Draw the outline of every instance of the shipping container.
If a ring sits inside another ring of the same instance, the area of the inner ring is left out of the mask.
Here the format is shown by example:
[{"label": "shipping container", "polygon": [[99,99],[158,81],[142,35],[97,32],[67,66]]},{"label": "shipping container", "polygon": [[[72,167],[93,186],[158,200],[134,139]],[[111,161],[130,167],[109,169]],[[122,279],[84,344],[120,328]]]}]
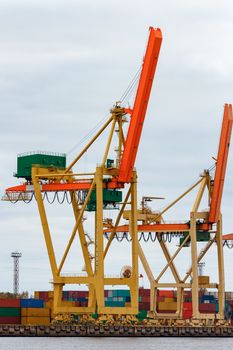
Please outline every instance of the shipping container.
[{"label": "shipping container", "polygon": [[203,304],[199,304],[199,311],[202,313],[215,313],[216,311],[216,305],[214,302],[213,304],[211,303],[208,304],[204,303]]},{"label": "shipping container", "polygon": [[50,309],[48,308],[21,308],[21,316],[26,317],[50,317]]},{"label": "shipping container", "polygon": [[142,311],[140,310],[145,310],[149,311],[150,309],[150,303],[148,302],[140,302],[139,305],[139,310]]},{"label": "shipping container", "polygon": [[45,301],[45,308],[53,309],[53,300],[50,299],[49,301]]},{"label": "shipping container", "polygon": [[16,307],[16,308],[20,307],[20,299],[0,299],[0,307],[14,307],[12,308]]},{"label": "shipping container", "polygon": [[70,307],[75,306],[75,301],[65,301],[63,300],[61,305],[62,307],[66,306]]},{"label": "shipping container", "polygon": [[39,294],[41,292],[37,291],[34,291],[34,298],[36,299],[40,299]]},{"label": "shipping container", "polygon": [[185,311],[184,309],[182,318],[185,319],[190,319],[192,316],[192,311],[191,310],[187,310]]},{"label": "shipping container", "polygon": [[157,296],[157,300],[156,298],[157,302],[164,302],[165,301],[165,297],[163,296]]},{"label": "shipping container", "polygon": [[20,316],[20,308],[6,307],[0,307],[0,316]]},{"label": "shipping container", "polygon": [[25,325],[49,325],[51,321],[50,318],[51,317],[22,317],[21,319],[21,323]]},{"label": "shipping container", "polygon": [[109,289],[107,297],[108,296],[109,297],[113,297],[113,292],[114,291],[110,290]]},{"label": "shipping container", "polygon": [[0,316],[0,324],[21,324],[21,317],[19,316]]},{"label": "shipping container", "polygon": [[148,289],[140,288],[139,291],[139,296],[143,296],[141,297],[146,296],[150,296],[150,289]]},{"label": "shipping container", "polygon": [[174,298],[174,290],[158,290],[158,295],[161,296],[167,297],[170,298]]},{"label": "shipping container", "polygon": [[158,310],[161,311],[176,311],[177,309],[177,303],[175,302],[159,302],[158,305]]},{"label": "shipping container", "polygon": [[124,302],[116,301],[106,301],[105,304],[106,307],[124,307],[125,305],[125,303]]},{"label": "shipping container", "polygon": [[47,291],[39,291],[39,297],[35,299],[41,299],[45,301],[48,301],[49,299],[49,292]]},{"label": "shipping container", "polygon": [[164,297],[164,302],[174,302],[175,301],[174,298],[172,298]]},{"label": "shipping container", "polygon": [[21,308],[43,308],[44,306],[44,300],[40,299],[22,299],[21,298],[20,303]]},{"label": "shipping container", "polygon": [[207,294],[201,296],[201,303],[203,303],[209,301],[210,303],[214,303],[216,302],[216,298],[212,295],[205,295]]},{"label": "shipping container", "polygon": [[192,302],[184,302],[183,305],[183,310],[186,311],[190,311],[191,310],[192,312]]},{"label": "shipping container", "polygon": [[142,299],[138,301],[146,302],[150,302],[150,296],[141,296],[143,297],[138,297]]}]

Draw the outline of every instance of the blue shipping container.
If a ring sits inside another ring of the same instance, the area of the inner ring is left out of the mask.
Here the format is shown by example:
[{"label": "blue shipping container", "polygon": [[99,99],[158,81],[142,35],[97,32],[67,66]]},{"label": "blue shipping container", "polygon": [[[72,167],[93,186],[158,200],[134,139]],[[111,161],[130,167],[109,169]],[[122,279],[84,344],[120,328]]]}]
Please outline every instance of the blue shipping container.
[{"label": "blue shipping container", "polygon": [[212,295],[203,295],[201,298],[201,303],[205,303],[203,302],[208,301],[212,303],[216,303],[217,302],[216,298]]},{"label": "blue shipping container", "polygon": [[44,306],[44,300],[40,299],[21,299],[20,302],[20,307],[23,308],[43,308]]}]

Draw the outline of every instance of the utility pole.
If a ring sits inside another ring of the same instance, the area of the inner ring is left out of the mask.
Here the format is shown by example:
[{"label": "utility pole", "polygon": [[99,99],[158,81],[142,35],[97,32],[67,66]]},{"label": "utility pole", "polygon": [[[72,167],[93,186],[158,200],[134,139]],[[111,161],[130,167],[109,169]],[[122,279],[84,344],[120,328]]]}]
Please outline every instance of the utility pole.
[{"label": "utility pole", "polygon": [[19,258],[22,257],[22,253],[17,251],[11,253],[11,257],[12,257],[14,261],[13,272],[13,292],[15,296],[16,298],[19,292]]}]

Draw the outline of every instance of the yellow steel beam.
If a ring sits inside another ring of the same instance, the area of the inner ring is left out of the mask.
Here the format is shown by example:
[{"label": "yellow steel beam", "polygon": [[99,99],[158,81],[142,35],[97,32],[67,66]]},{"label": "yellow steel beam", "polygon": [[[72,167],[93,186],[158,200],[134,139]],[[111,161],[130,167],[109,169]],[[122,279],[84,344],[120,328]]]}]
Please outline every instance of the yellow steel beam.
[{"label": "yellow steel beam", "polygon": [[157,288],[191,288],[191,283],[182,283],[184,282],[176,283],[177,282],[171,283],[157,283],[155,280],[154,285]]},{"label": "yellow steel beam", "polygon": [[48,222],[44,205],[41,192],[40,189],[40,185],[37,180],[36,177],[39,171],[39,168],[33,167],[32,168],[32,181],[34,188],[36,198],[39,212],[43,230],[45,240],[49,259],[52,272],[53,278],[57,275],[57,264],[54,250],[52,241]]},{"label": "yellow steel beam", "polygon": [[197,196],[196,197],[195,202],[192,209],[192,212],[197,212],[199,208],[200,203],[203,196],[204,192],[207,182],[207,181],[206,177],[204,177],[201,182],[200,185]]},{"label": "yellow steel beam", "polygon": [[86,146],[80,153],[71,163],[66,169],[64,173],[67,174],[78,161],[86,152],[89,148],[94,142],[101,134],[111,122],[112,120],[112,115],[103,126],[96,134]]},{"label": "yellow steel beam", "polygon": [[113,277],[104,277],[104,284],[107,285],[128,285],[128,286],[132,285],[132,282],[130,278]]},{"label": "yellow steel beam", "polygon": [[218,291],[219,309],[219,313],[220,319],[224,319],[225,299],[225,284],[224,263],[223,249],[222,238],[222,216],[220,213],[220,217],[217,223],[217,229],[216,238],[217,246],[218,266],[218,272],[219,280]]},{"label": "yellow steel beam", "polygon": [[199,317],[199,310],[198,291],[199,287],[198,278],[198,270],[197,251],[196,230],[196,220],[193,214],[194,213],[191,213],[190,218],[190,228],[191,248],[191,252],[192,272],[192,312],[193,318],[198,319]]},{"label": "yellow steel beam", "polygon": [[175,200],[171,203],[157,215],[158,216],[153,219],[155,220],[159,218],[167,211],[172,207],[184,197],[196,187],[203,179],[202,178],[199,180],[192,186],[181,195]]},{"label": "yellow steel beam", "polygon": [[105,167],[105,165],[109,151],[113,135],[115,128],[116,123],[116,119],[114,118],[114,114],[113,116],[113,120],[110,132],[107,143],[105,151],[101,165],[103,167]]},{"label": "yellow steel beam", "polygon": [[139,277],[138,268],[138,256],[139,252],[138,247],[138,243],[137,220],[137,175],[135,171],[134,170],[132,174],[131,187],[131,215],[129,223],[130,233],[132,239],[131,244],[132,242],[132,275],[131,277],[132,281],[132,285],[130,289],[131,295],[131,307],[136,309],[136,313],[138,313],[138,275]]},{"label": "yellow steel beam", "polygon": [[95,286],[97,303],[98,309],[104,307],[104,259],[103,224],[103,167],[96,167],[96,201],[95,224]]},{"label": "yellow steel beam", "polygon": [[93,284],[95,281],[95,277],[93,276],[65,276],[61,275],[63,276],[58,276],[54,278],[54,283],[61,284]]}]

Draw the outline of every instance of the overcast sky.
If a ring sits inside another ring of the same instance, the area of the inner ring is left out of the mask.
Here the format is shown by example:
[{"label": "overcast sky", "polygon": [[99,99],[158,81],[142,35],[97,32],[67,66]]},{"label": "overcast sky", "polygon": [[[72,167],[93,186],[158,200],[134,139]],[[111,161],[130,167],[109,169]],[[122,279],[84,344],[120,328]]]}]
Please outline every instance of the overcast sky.
[{"label": "overcast sky", "polygon": [[[160,27],[163,33],[163,41],[156,74],[136,164],[138,173],[138,203],[143,195],[164,196],[166,201],[152,203],[152,208],[156,210],[164,206],[183,192],[196,180],[201,172],[213,164],[212,156],[216,157],[224,104],[233,102],[233,3],[229,0],[167,0],[121,1],[41,0],[27,1],[1,0],[0,7],[0,83],[1,126],[0,130],[1,196],[6,188],[21,182],[13,177],[16,167],[17,153],[38,150],[68,153],[69,163],[85,144],[80,142],[108,113],[113,104],[118,101],[141,64],[147,40],[149,26]],[[13,264],[10,254],[15,249],[23,253],[20,263],[20,289],[30,291],[48,289],[51,275],[41,227],[35,202],[31,204],[0,202],[1,237],[0,254],[0,290],[12,290]],[[59,258],[68,239],[73,222],[69,205],[51,207],[49,221],[53,227],[53,237]],[[231,146],[222,205],[224,233],[233,232],[232,213],[233,187],[233,150]],[[107,260],[106,273],[118,273],[123,265],[128,263],[129,243],[115,243]],[[81,170],[93,170],[103,154],[104,138],[96,146],[93,153],[89,152],[85,155]],[[162,267],[160,252],[156,243],[148,243],[143,246],[156,274]],[[187,220],[193,199],[189,197],[167,216],[167,220]],[[232,267],[233,251],[224,248],[226,268],[226,289],[233,289]],[[80,248],[76,242],[72,252],[77,256],[67,262],[66,271],[81,271],[82,264],[77,257]],[[211,282],[216,281],[215,255],[213,251],[206,260],[205,273],[211,275]],[[189,249],[186,249],[178,262],[179,269],[185,274],[184,260],[188,261]],[[173,252],[178,242],[174,241],[169,246]],[[109,210],[105,216],[114,216]],[[208,205],[203,202],[203,210]]]}]

